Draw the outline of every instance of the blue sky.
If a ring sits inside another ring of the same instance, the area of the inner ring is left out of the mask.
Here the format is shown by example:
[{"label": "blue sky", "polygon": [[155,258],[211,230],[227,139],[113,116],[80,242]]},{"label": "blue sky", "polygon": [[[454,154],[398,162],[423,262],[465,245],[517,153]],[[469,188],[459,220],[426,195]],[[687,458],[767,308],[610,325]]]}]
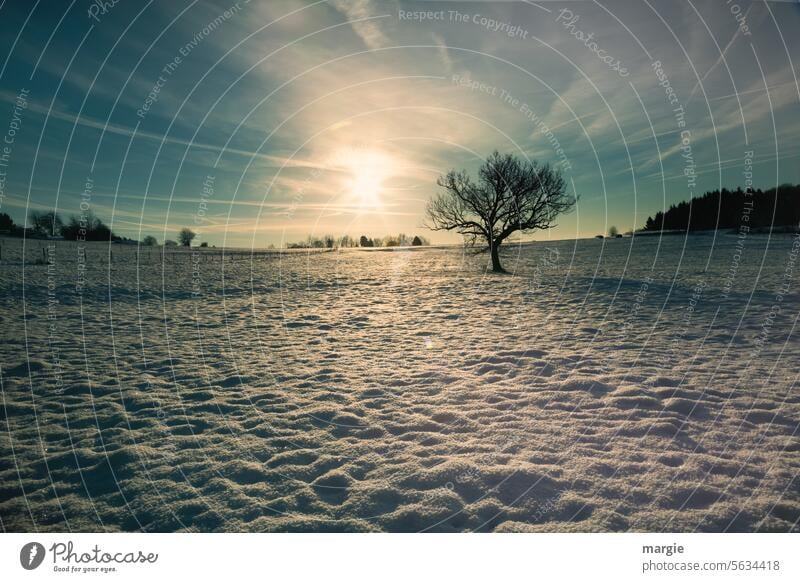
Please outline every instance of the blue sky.
[{"label": "blue sky", "polygon": [[[755,188],[800,181],[800,90],[796,79],[800,53],[800,6],[795,2],[695,1],[557,2],[416,2],[367,0],[316,2],[119,2],[103,11],[91,2],[4,2],[0,8],[0,133],[7,136],[12,120],[17,119],[4,178],[0,208],[22,223],[28,210],[56,210],[64,216],[80,213],[82,199],[119,234],[174,239],[180,226],[192,226],[209,244],[260,247],[327,233],[378,236],[399,232],[425,234],[440,243],[458,239],[423,230],[425,203],[436,192],[435,177],[452,167],[474,169],[491,150],[511,151],[560,166],[581,201],[555,228],[534,238],[592,236],[613,224],[624,230],[642,226],[647,216],[669,204],[714,188],[744,185],[746,152],[753,151],[752,177]],[[24,89],[26,106],[15,118],[14,107]]]}]

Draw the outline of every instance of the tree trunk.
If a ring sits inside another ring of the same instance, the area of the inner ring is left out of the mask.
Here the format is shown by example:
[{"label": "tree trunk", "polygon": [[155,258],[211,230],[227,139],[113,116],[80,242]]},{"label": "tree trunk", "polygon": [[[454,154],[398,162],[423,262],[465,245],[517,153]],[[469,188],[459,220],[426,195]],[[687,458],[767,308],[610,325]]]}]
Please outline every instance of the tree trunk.
[{"label": "tree trunk", "polygon": [[500,243],[496,242],[492,242],[490,246],[492,265],[492,269],[494,272],[503,273],[505,272],[501,265],[499,257],[499,249]]}]

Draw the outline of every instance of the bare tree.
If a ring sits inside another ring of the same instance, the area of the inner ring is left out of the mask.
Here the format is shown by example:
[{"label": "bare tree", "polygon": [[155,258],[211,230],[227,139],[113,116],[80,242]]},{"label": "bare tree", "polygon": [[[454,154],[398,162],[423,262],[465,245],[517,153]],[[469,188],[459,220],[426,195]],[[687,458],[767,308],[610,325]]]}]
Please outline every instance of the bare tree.
[{"label": "bare tree", "polygon": [[490,251],[493,271],[504,272],[499,257],[499,250],[503,241],[516,231],[527,232],[554,227],[556,216],[571,210],[575,204],[575,198],[566,194],[566,184],[560,173],[549,166],[522,160],[510,154],[501,154],[495,150],[479,169],[476,182],[464,171],[452,170],[438,179],[437,183],[444,190],[428,203],[427,213],[430,230],[454,231],[463,235],[468,244],[475,245],[477,241],[485,241]]}]

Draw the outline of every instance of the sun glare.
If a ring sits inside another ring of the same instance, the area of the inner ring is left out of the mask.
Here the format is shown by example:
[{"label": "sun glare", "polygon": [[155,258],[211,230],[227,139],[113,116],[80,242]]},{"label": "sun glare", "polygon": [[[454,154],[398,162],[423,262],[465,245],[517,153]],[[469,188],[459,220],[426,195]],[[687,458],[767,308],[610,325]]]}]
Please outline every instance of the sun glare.
[{"label": "sun glare", "polygon": [[376,150],[349,149],[342,152],[337,158],[337,165],[348,174],[345,188],[354,201],[363,208],[377,207],[381,205],[381,195],[385,179],[390,177],[395,169],[392,159],[386,154]]}]

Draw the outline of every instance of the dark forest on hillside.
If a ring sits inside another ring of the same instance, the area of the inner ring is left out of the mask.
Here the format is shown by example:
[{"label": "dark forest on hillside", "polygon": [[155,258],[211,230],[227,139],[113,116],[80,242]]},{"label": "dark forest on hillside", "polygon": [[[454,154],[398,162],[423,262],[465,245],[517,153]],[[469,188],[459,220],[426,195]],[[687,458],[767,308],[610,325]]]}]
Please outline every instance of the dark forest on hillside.
[{"label": "dark forest on hillside", "polygon": [[708,192],[702,196],[693,198],[691,202],[683,201],[676,205],[672,205],[665,213],[660,211],[653,217],[648,217],[644,231],[677,230],[688,230],[737,229],[741,226],[752,228],[785,227],[793,226],[797,227],[800,223],[800,185],[785,184],[765,191],[752,189],[749,193],[739,188],[733,191],[725,189]]}]

